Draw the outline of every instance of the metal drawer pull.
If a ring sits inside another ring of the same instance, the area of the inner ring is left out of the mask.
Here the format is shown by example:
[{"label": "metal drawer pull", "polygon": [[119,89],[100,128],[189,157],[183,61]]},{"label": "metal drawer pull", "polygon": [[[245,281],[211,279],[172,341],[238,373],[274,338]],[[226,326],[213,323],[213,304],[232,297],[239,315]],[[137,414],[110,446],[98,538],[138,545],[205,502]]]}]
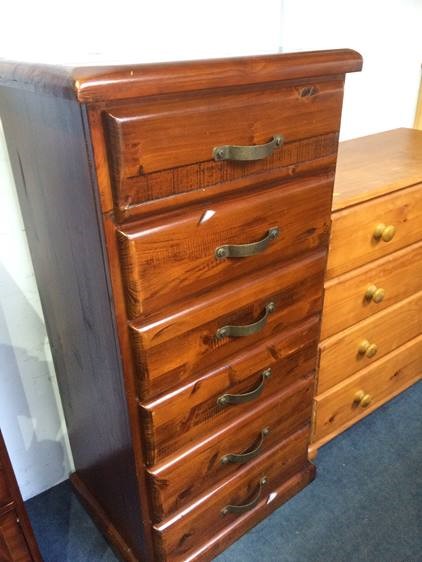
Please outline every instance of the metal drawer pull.
[{"label": "metal drawer pull", "polygon": [[258,254],[267,248],[267,247],[271,241],[276,239],[279,235],[279,227],[274,227],[269,230],[264,238],[256,242],[236,245],[224,245],[216,248],[215,253],[216,258],[221,259],[230,257],[239,258],[251,256]]},{"label": "metal drawer pull", "polygon": [[270,377],[272,373],[271,368],[269,368],[262,371],[261,376],[261,381],[256,388],[248,392],[240,394],[224,394],[217,398],[217,404],[220,406],[233,405],[246,403],[255,399],[260,396],[264,388],[266,379]]},{"label": "metal drawer pull", "polygon": [[247,325],[229,325],[219,328],[216,332],[215,336],[218,340],[228,336],[235,337],[242,337],[254,334],[258,332],[264,328],[267,322],[269,314],[275,310],[275,302],[269,302],[265,307],[265,313],[259,320],[254,323]]},{"label": "metal drawer pull", "polygon": [[232,463],[243,464],[256,457],[259,453],[262,447],[265,438],[270,432],[270,427],[265,427],[260,434],[259,442],[254,449],[250,451],[245,453],[235,454],[228,454],[224,455],[221,459],[221,464],[227,464]]},{"label": "metal drawer pull", "polygon": [[231,513],[240,514],[248,511],[254,508],[258,503],[261,498],[263,487],[267,484],[268,480],[266,476],[265,476],[260,479],[259,483],[259,487],[258,491],[256,495],[249,503],[241,505],[228,505],[224,507],[221,511],[222,515],[227,515],[225,514]]},{"label": "metal drawer pull", "polygon": [[284,141],[282,134],[277,134],[273,136],[272,140],[267,143],[259,145],[240,146],[232,145],[226,145],[214,147],[213,152],[213,158],[217,161],[226,160],[245,161],[249,161],[263,159],[271,155],[275,149],[281,147]]}]

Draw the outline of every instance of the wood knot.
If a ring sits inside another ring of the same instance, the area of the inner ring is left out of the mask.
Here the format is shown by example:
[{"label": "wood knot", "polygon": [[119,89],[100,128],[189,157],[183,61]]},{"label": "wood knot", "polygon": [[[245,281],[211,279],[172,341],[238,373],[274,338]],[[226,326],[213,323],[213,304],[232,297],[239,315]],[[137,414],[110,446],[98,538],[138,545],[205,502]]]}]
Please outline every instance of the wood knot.
[{"label": "wood knot", "polygon": [[302,88],[300,91],[300,97],[309,97],[314,95],[317,93],[317,89],[313,86],[309,86]]}]

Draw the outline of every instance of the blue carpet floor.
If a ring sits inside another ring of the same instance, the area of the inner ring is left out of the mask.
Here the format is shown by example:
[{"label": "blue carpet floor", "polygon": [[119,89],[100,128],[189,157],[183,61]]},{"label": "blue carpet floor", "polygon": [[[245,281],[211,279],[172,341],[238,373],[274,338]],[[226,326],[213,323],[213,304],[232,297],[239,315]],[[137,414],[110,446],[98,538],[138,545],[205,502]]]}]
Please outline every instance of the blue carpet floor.
[{"label": "blue carpet floor", "polygon": [[[422,383],[419,383],[380,409],[321,449],[316,462],[318,469],[317,478],[313,483],[215,559],[215,562],[255,562],[259,560],[267,562],[422,562]],[[27,506],[44,558],[46,562],[117,562],[116,558],[72,493],[69,484],[66,482],[28,501]]]}]

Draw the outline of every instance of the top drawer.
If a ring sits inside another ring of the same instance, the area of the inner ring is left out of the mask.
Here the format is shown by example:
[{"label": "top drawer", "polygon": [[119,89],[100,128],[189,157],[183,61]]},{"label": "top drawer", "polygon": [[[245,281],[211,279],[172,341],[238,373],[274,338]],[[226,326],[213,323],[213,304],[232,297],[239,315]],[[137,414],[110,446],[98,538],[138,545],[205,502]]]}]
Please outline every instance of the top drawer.
[{"label": "top drawer", "polygon": [[[201,188],[211,181],[203,175],[214,176],[210,183],[217,183],[259,171],[284,165],[282,161],[292,142],[338,132],[340,120],[343,86],[343,80],[321,80],[315,82],[279,83],[219,91],[211,91],[199,94],[192,93],[181,96],[165,96],[148,98],[130,106],[119,106],[108,110],[104,115],[110,165],[118,207],[134,204],[130,191],[130,184],[136,184],[136,178],[154,175],[155,180],[144,186],[135,198],[141,202]],[[277,135],[282,135],[285,144],[258,151],[253,149],[242,156],[248,160],[216,160],[214,148],[229,145],[254,146],[268,143]],[[315,152],[318,146],[307,146],[308,154],[297,154],[293,160],[302,159],[311,160],[320,155]],[[199,168],[198,163],[210,161],[213,165],[209,168]],[[335,138],[330,147],[330,152],[336,154],[337,145]],[[183,167],[176,175],[171,169]]]},{"label": "top drawer", "polygon": [[327,267],[327,280],[332,278],[418,241],[422,239],[422,183],[347,209],[333,214],[332,220],[331,239]]}]

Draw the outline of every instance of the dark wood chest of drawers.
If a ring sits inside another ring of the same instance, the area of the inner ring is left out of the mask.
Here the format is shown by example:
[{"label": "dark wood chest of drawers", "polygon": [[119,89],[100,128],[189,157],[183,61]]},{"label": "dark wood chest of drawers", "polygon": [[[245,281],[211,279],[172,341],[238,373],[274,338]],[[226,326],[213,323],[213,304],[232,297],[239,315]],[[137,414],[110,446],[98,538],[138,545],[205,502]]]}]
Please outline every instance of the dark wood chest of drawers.
[{"label": "dark wood chest of drawers", "polygon": [[77,472],[71,479],[96,520],[125,560],[171,561],[208,560],[312,480],[315,470],[307,459],[313,390],[334,177],[345,73],[361,69],[361,56],[350,50],[296,54],[115,68],[65,68],[2,63],[0,69],[2,117],[49,333]]},{"label": "dark wood chest of drawers", "polygon": [[1,431],[0,432],[0,562],[42,562],[41,556],[36,542],[33,533],[31,526],[16,480]]}]

